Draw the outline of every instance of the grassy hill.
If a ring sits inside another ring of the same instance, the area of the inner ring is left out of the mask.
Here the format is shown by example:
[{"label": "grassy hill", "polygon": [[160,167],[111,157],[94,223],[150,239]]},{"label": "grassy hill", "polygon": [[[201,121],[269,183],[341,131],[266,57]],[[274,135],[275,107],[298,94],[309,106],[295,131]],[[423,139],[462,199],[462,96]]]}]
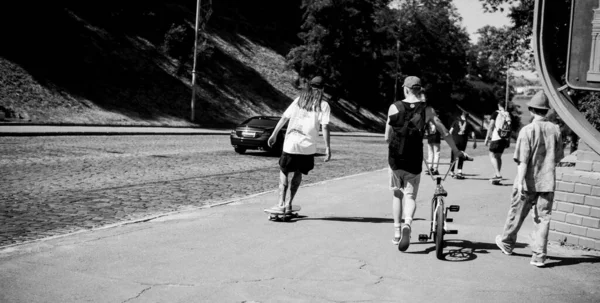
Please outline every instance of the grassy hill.
[{"label": "grassy hill", "polygon": [[[293,45],[293,40],[270,36],[268,30],[218,15],[209,21],[206,50],[200,57],[197,85],[196,121],[190,121],[191,83],[191,57],[172,58],[164,48],[165,32],[174,24],[193,25],[194,13],[193,8],[175,1],[148,1],[148,7],[143,10],[116,9],[120,3],[107,2],[97,8],[85,3],[74,3],[57,1],[32,9],[22,6],[0,20],[5,44],[0,49],[0,110],[13,121],[48,124],[143,125],[226,127],[253,115],[277,115],[282,113],[297,93],[293,83],[297,76],[295,72],[286,68],[284,56]],[[375,113],[344,100],[332,103],[332,122],[335,130],[353,130],[382,131],[385,116],[381,113]]]}]

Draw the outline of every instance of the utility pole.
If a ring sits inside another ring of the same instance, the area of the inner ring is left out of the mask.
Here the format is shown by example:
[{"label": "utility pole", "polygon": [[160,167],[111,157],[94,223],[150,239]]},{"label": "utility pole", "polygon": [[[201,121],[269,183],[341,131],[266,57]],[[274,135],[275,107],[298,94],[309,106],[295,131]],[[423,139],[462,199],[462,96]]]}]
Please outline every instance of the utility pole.
[{"label": "utility pole", "polygon": [[195,119],[195,113],[196,91],[196,87],[197,65],[198,39],[198,30],[200,22],[201,16],[201,0],[197,0],[197,5],[195,25],[195,35],[194,54],[193,59],[192,82],[192,88],[191,111],[191,122],[193,123]]},{"label": "utility pole", "polygon": [[510,76],[509,72],[510,68],[510,64],[508,60],[507,59],[506,74],[506,83],[505,102],[505,110],[507,110],[509,99],[509,82]]},{"label": "utility pole", "polygon": [[398,38],[396,45],[396,68],[395,77],[394,94],[394,98],[393,102],[396,102],[397,100],[397,86],[398,82],[399,64],[399,58],[400,42]]}]

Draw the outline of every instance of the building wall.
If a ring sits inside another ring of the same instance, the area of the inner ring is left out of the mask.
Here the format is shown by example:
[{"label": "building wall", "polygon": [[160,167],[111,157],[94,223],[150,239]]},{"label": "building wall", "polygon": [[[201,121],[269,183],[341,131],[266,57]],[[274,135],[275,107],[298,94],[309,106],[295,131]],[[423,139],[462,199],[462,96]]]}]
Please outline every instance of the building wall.
[{"label": "building wall", "polygon": [[557,176],[555,197],[550,228],[549,240],[562,242],[600,250],[600,155],[589,148],[586,143],[580,140],[575,167],[563,167],[557,169]]}]

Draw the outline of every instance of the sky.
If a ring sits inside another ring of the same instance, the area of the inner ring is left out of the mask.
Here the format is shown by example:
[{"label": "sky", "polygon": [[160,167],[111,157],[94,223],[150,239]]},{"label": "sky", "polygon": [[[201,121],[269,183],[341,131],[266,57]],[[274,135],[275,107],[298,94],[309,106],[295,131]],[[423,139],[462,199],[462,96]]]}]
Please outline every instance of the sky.
[{"label": "sky", "polygon": [[485,13],[479,0],[452,0],[463,19],[463,25],[467,30],[471,39],[471,43],[476,44],[478,36],[475,33],[478,29],[488,25],[499,27],[511,24],[506,12]]},{"label": "sky", "polygon": [[[463,20],[463,26],[466,27],[467,31],[470,35],[471,43],[475,44],[477,41],[477,36],[475,32],[486,25],[491,25],[497,27],[501,27],[506,25],[510,25],[510,20],[507,16],[506,12],[485,13],[481,3],[479,0],[452,0]],[[394,7],[407,0],[393,0],[389,7]]]}]

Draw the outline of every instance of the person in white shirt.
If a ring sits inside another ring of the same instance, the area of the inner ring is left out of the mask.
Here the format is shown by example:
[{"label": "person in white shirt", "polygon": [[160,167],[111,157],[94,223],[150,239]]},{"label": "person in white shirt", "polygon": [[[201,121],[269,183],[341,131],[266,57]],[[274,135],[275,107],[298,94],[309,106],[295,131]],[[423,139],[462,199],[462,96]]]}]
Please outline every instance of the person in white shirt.
[{"label": "person in white shirt", "polygon": [[[286,212],[291,211],[292,202],[302,181],[302,174],[306,175],[314,166],[314,156],[317,150],[316,143],[318,137],[319,125],[321,125],[326,148],[324,161],[328,162],[331,158],[329,124],[331,110],[324,93],[324,82],[322,77],[318,76],[313,78],[307,86],[286,110],[276,126],[268,141],[268,146],[273,146],[282,127],[289,121],[283,147],[283,151],[279,161],[280,169],[279,192],[279,203],[271,209]],[[289,200],[285,202],[288,188],[290,193]],[[290,184],[288,175],[293,173]]]},{"label": "person in white shirt", "polygon": [[489,142],[489,156],[495,173],[491,180],[502,180],[501,170],[502,166],[502,155],[505,149],[509,147],[510,143],[510,138],[502,138],[499,133],[505,120],[511,119],[509,112],[505,110],[506,105],[505,101],[502,100],[497,103],[498,109],[491,117],[489,126],[484,143],[487,146]]}]

